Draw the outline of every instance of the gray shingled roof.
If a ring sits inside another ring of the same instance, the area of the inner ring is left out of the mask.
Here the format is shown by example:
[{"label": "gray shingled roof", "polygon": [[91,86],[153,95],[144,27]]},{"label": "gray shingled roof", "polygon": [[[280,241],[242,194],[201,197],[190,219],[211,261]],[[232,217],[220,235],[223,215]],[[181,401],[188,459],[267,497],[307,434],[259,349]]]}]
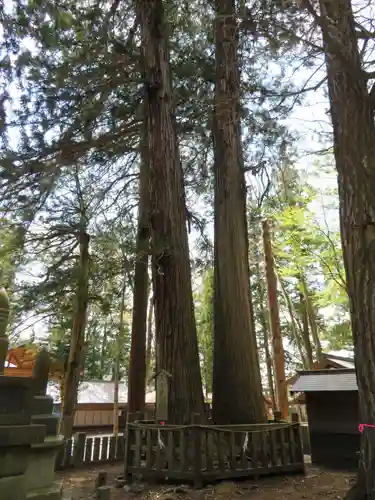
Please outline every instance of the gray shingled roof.
[{"label": "gray shingled roof", "polygon": [[326,391],[358,391],[355,370],[351,369],[336,369],[334,370],[321,370],[300,372],[300,376],[291,388],[291,392],[303,392]]}]

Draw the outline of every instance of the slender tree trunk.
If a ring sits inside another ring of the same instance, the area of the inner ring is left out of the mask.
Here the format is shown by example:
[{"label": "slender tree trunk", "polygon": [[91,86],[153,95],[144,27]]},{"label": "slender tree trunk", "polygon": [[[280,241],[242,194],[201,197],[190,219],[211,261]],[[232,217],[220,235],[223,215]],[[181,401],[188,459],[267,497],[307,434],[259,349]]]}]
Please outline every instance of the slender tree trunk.
[{"label": "slender tree trunk", "polygon": [[198,352],[198,345],[194,313],[186,219],[185,199],[182,168],[180,160],[174,115],[169,48],[169,38],[162,0],[137,0],[136,5],[140,22],[144,75],[149,122],[148,135],[150,179],[150,222],[152,246],[153,272],[153,288],[155,296],[155,325],[159,359],[158,366],[170,373],[169,423],[186,423],[190,421],[192,413],[198,413],[204,416],[204,402]]},{"label": "slender tree trunk", "polygon": [[79,247],[80,253],[79,260],[78,279],[74,314],[70,347],[65,376],[61,426],[61,432],[66,439],[72,437],[76,402],[77,404],[78,389],[83,366],[85,333],[89,296],[89,243],[90,239],[85,230],[81,230],[79,234]]},{"label": "slender tree trunk", "polygon": [[288,397],[285,373],[285,365],[284,350],[282,341],[277,293],[277,281],[275,273],[269,224],[266,219],[263,223],[263,240],[268,294],[269,314],[272,337],[272,341],[274,364],[274,370],[276,381],[275,385],[278,405],[278,409],[281,413],[281,418],[285,420],[289,417],[289,408]]},{"label": "slender tree trunk", "polygon": [[303,293],[299,294],[302,325],[302,332],[304,345],[306,354],[307,364],[308,364],[307,368],[311,370],[313,363],[313,352],[310,338],[309,327],[309,323],[307,310],[306,301]]},{"label": "slender tree trunk", "polygon": [[[320,0],[323,37],[326,54],[326,60],[330,105],[334,136],[334,150],[339,186],[341,231],[350,305],[360,409],[360,422],[373,424],[375,420],[375,255],[374,249],[375,239],[375,199],[373,193],[375,182],[375,141],[374,106],[370,99],[366,80],[362,68],[355,32],[354,19],[350,0]],[[347,500],[375,500],[375,434],[373,429],[366,428],[361,437],[361,456],[356,485],[347,496]]]},{"label": "slender tree trunk", "polygon": [[315,346],[316,358],[319,363],[323,361],[323,354],[319,337],[319,334],[312,302],[309,293],[306,280],[303,276],[301,279],[302,290],[304,298],[306,310],[314,344]]},{"label": "slender tree trunk", "polygon": [[105,320],[103,336],[101,349],[100,362],[100,374],[102,378],[105,375],[104,370],[106,353],[107,341],[107,320]]},{"label": "slender tree trunk", "polygon": [[302,346],[300,331],[299,331],[295,316],[294,315],[294,309],[292,301],[284,285],[282,280],[280,278],[278,279],[287,306],[291,322],[292,335],[296,343],[297,348],[303,365],[305,369],[309,369],[309,367]]},{"label": "slender tree trunk", "polygon": [[144,130],[144,134],[141,146],[141,160],[139,190],[140,197],[139,202],[138,225],[136,251],[137,249],[137,257],[135,265],[134,282],[132,323],[128,391],[128,412],[133,413],[138,411],[143,412],[145,407],[146,383],[146,337],[147,321],[148,287],[149,242],[150,238],[149,213],[149,169],[148,146],[148,128],[147,109],[145,109],[143,126]]},{"label": "slender tree trunk", "polygon": [[119,320],[119,327],[116,338],[115,362],[114,365],[114,396],[113,433],[116,440],[115,447],[117,451],[117,449],[119,426],[119,394],[120,372],[120,361],[122,348],[123,344],[123,340],[125,304],[125,299],[126,285],[127,273],[124,273],[121,295],[120,315]]},{"label": "slender tree trunk", "polygon": [[147,335],[146,358],[146,390],[147,388],[149,379],[150,379],[152,374],[151,371],[152,352],[153,338],[153,320],[154,302],[154,298],[152,293],[149,300],[148,312],[147,325]]},{"label": "slender tree trunk", "polygon": [[214,160],[215,182],[215,244],[214,305],[213,402],[213,421],[218,424],[240,424],[266,421],[266,415],[261,383],[257,346],[252,314],[248,254],[246,207],[246,191],[241,140],[240,113],[240,94],[238,67],[238,38],[234,0],[216,0],[216,86],[214,110]]},{"label": "slender tree trunk", "polygon": [[266,363],[268,384],[272,405],[273,412],[277,411],[275,391],[274,387],[273,364],[272,358],[269,345],[269,317],[268,312],[265,307],[265,290],[262,281],[260,266],[260,255],[257,247],[255,248],[256,264],[256,278],[258,283],[259,297],[259,313],[260,311],[259,320],[261,325],[263,336]]}]

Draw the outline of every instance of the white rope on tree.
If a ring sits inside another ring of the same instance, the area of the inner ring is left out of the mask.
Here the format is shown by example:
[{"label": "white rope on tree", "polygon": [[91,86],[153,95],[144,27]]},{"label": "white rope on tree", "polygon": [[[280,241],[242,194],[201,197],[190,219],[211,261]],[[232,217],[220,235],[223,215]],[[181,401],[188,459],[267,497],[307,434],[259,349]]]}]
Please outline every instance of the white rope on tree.
[{"label": "white rope on tree", "polygon": [[158,440],[158,444],[160,449],[164,449],[165,447],[165,445],[163,441],[162,440],[161,436],[160,429],[158,429],[158,436],[157,434]]},{"label": "white rope on tree", "polygon": [[247,448],[249,439],[248,432],[246,432],[243,445],[243,451],[245,452]]}]

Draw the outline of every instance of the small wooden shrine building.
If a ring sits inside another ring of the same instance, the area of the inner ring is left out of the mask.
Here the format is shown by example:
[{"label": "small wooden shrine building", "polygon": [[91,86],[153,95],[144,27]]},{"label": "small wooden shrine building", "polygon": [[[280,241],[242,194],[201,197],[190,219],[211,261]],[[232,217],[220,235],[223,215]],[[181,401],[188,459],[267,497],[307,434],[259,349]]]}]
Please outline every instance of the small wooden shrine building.
[{"label": "small wooden shrine building", "polygon": [[358,427],[359,423],[358,388],[357,386],[355,369],[321,370],[305,371],[299,372],[299,377],[293,385],[291,390],[293,394],[304,395],[306,404],[310,442],[311,455],[312,463],[338,469],[348,470],[355,469],[358,464],[358,453],[360,442]]}]

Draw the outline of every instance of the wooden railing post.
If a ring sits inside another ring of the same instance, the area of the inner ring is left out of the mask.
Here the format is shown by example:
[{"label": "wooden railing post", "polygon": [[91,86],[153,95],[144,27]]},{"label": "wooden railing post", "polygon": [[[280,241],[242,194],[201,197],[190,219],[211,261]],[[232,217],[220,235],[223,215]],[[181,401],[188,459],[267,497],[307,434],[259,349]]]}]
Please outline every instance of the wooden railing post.
[{"label": "wooden railing post", "polygon": [[134,450],[132,450],[132,433],[129,427],[130,422],[131,424],[132,418],[132,414],[127,413],[127,418],[124,436],[125,441],[124,462],[124,481],[131,482],[133,474],[129,473],[129,468],[133,465],[134,457]]},{"label": "wooden railing post", "polygon": [[202,450],[200,421],[200,414],[192,414],[192,433],[193,449],[194,465],[193,463],[194,471],[194,477],[193,479],[195,488],[200,489],[203,487],[202,468]]},{"label": "wooden railing post", "polygon": [[84,433],[78,433],[75,438],[73,453],[72,460],[72,465],[74,468],[78,468],[82,467],[84,461],[84,457],[86,442],[86,434]]},{"label": "wooden railing post", "polygon": [[292,423],[299,423],[300,421],[298,413],[292,413],[291,416]]},{"label": "wooden railing post", "polygon": [[274,414],[274,421],[277,422],[281,421],[281,416],[282,416],[280,411],[275,411]]}]

